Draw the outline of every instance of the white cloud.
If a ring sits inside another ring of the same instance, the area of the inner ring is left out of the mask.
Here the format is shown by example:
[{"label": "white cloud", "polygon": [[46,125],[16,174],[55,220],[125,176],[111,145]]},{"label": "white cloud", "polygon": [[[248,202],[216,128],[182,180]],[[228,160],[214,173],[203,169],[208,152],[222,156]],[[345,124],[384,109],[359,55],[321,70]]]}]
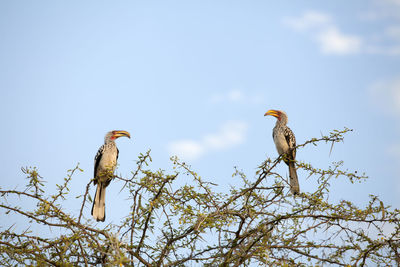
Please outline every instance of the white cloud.
[{"label": "white cloud", "polygon": [[361,37],[342,33],[334,23],[330,16],[324,13],[316,11],[308,11],[299,17],[285,18],[283,23],[297,31],[304,32],[311,35],[311,36],[318,44],[322,52],[328,54],[351,54],[360,52],[362,47],[362,41]]},{"label": "white cloud", "polygon": [[371,3],[371,7],[365,11],[361,14],[361,18],[372,21],[376,20],[392,18],[397,20],[400,19],[400,0],[373,0]]},{"label": "white cloud", "polygon": [[400,143],[398,144],[392,144],[389,148],[388,146],[387,153],[397,159],[398,162],[400,162]]},{"label": "white cloud", "polygon": [[[374,54],[396,55],[400,55],[400,25],[390,25],[374,40],[375,42],[371,42],[372,44],[368,46],[367,51],[368,52]],[[399,11],[400,13],[400,8]]]},{"label": "white cloud", "polygon": [[172,155],[176,155],[181,158],[185,160],[195,160],[199,158],[207,153],[214,151],[219,151],[227,149],[241,144],[245,141],[247,129],[248,127],[246,123],[241,121],[228,121],[221,126],[218,132],[204,135],[203,137],[198,140],[192,140],[188,139],[176,141],[171,142],[168,146],[169,153]]},{"label": "white cloud", "polygon": [[337,28],[333,26],[329,26],[321,31],[321,32],[317,34],[316,39],[320,45],[320,49],[325,53],[330,54],[343,54],[356,53],[360,51],[362,42],[360,37],[353,35],[346,35],[340,32]]},{"label": "white cloud", "polygon": [[383,25],[381,29],[363,38],[366,40],[364,50],[367,53],[394,56],[400,56],[400,0],[373,0],[366,6],[365,10],[361,11],[358,17],[362,23],[363,22],[368,21],[368,27],[373,23],[377,23],[377,25]]},{"label": "white cloud", "polygon": [[400,116],[400,76],[391,80],[377,82],[371,86],[370,91],[370,96],[374,104],[378,106],[386,112],[390,113],[396,116]]},{"label": "white cloud", "polygon": [[213,94],[209,101],[212,103],[232,103],[257,104],[261,103],[262,99],[261,95],[251,94],[253,95],[247,94],[241,90],[235,89],[234,89],[227,92]]},{"label": "white cloud", "polygon": [[196,159],[200,157],[204,154],[205,150],[204,146],[199,142],[198,141],[190,140],[179,140],[181,141],[176,141],[172,142],[168,145],[168,149],[172,155],[177,155],[188,160],[191,160]]},{"label": "white cloud", "polygon": [[[367,34],[349,34],[339,27],[333,18],[328,14],[318,11],[305,11],[302,15],[294,17],[287,17],[283,19],[283,23],[294,30],[307,35],[318,44],[321,52],[327,54],[335,54],[339,55],[361,53],[394,56],[400,56],[400,0],[372,0],[366,2],[365,8],[354,16],[355,21],[353,22],[362,24],[367,22],[367,26],[359,25],[373,29],[379,27],[381,28]],[[375,27],[370,27],[372,23],[376,23]]]},{"label": "white cloud", "polygon": [[238,101],[243,99],[244,97],[243,93],[239,90],[233,90],[229,92],[228,93],[227,97],[228,95],[229,100],[234,101]]},{"label": "white cloud", "polygon": [[231,147],[231,146],[240,144],[244,141],[247,128],[247,124],[243,122],[239,121],[229,121],[220,127],[220,131],[214,134],[209,134],[204,136],[203,141],[204,146],[210,149],[225,149]]},{"label": "white cloud", "polygon": [[391,4],[399,7],[400,9],[400,0],[382,0],[380,1],[387,2],[389,4]]},{"label": "white cloud", "polygon": [[393,26],[389,26],[385,31],[385,34],[389,37],[397,41],[400,41],[400,25],[391,25]]},{"label": "white cloud", "polygon": [[215,103],[230,102],[239,102],[244,101],[245,97],[244,93],[241,91],[237,89],[234,89],[227,92],[221,93],[215,93],[211,98],[211,102]]},{"label": "white cloud", "polygon": [[396,56],[400,55],[400,45],[392,46],[373,45],[370,45],[366,47],[365,51],[370,54],[374,54],[389,55]]},{"label": "white cloud", "polygon": [[328,15],[324,13],[316,11],[306,11],[302,16],[298,17],[288,17],[284,18],[283,22],[290,27],[298,31],[304,31],[318,28],[323,27],[326,25],[330,25],[331,23],[331,17]]}]

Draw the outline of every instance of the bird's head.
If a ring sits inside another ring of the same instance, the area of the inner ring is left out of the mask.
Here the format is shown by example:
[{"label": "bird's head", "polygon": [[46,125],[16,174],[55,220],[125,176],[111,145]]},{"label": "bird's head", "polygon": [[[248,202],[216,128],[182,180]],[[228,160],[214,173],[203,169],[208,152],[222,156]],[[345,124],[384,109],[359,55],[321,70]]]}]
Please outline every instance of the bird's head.
[{"label": "bird's head", "polygon": [[263,115],[266,116],[270,115],[275,117],[280,121],[285,122],[283,123],[287,123],[287,116],[285,112],[280,110],[271,110],[273,109],[269,110]]},{"label": "bird's head", "polygon": [[117,138],[125,136],[126,137],[130,138],[130,133],[126,131],[120,130],[115,130],[108,132],[105,137],[106,142],[108,140],[116,140]]}]

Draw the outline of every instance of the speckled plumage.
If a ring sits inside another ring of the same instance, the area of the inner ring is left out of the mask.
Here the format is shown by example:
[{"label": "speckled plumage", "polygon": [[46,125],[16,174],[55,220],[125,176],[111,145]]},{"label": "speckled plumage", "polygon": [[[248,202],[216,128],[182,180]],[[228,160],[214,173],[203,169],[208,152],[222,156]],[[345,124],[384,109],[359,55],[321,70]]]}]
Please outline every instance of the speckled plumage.
[{"label": "speckled plumage", "polygon": [[[106,134],[104,143],[99,149],[95,157],[94,178],[94,184],[97,185],[96,192],[91,212],[92,216],[98,221],[105,221],[105,198],[106,188],[114,177],[114,173],[117,163],[119,151],[115,143],[116,135],[119,131],[111,131]],[[130,137],[129,133],[123,131],[125,136]]]},{"label": "speckled plumage", "polygon": [[283,159],[285,163],[289,166],[289,173],[291,192],[294,194],[299,194],[300,191],[299,186],[298,178],[295,165],[296,151],[296,140],[294,134],[291,129],[287,126],[288,118],[285,112],[281,111],[276,111],[278,115],[277,114],[277,119],[275,127],[273,129],[273,139],[277,150],[279,155],[286,154],[286,155]]}]

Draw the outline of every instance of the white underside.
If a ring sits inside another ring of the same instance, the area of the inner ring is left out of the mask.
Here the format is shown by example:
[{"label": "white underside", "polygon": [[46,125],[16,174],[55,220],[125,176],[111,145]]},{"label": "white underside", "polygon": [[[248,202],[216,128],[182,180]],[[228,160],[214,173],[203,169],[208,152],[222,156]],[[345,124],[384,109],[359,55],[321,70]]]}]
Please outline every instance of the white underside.
[{"label": "white underside", "polygon": [[277,150],[279,154],[280,155],[281,155],[288,152],[289,151],[289,147],[285,138],[283,134],[278,134],[278,135],[274,137],[274,142]]}]

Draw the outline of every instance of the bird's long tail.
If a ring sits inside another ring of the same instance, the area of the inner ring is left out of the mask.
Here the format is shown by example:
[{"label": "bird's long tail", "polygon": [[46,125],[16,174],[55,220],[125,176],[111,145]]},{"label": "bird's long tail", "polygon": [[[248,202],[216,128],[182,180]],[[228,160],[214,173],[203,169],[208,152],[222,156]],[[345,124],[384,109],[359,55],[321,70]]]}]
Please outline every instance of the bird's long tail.
[{"label": "bird's long tail", "polygon": [[106,188],[102,183],[98,183],[97,186],[95,197],[92,208],[91,213],[94,218],[97,221],[104,221],[105,219],[105,198]]},{"label": "bird's long tail", "polygon": [[298,180],[295,164],[294,162],[289,162],[289,170],[290,186],[291,192],[295,195],[300,193],[299,183]]}]

